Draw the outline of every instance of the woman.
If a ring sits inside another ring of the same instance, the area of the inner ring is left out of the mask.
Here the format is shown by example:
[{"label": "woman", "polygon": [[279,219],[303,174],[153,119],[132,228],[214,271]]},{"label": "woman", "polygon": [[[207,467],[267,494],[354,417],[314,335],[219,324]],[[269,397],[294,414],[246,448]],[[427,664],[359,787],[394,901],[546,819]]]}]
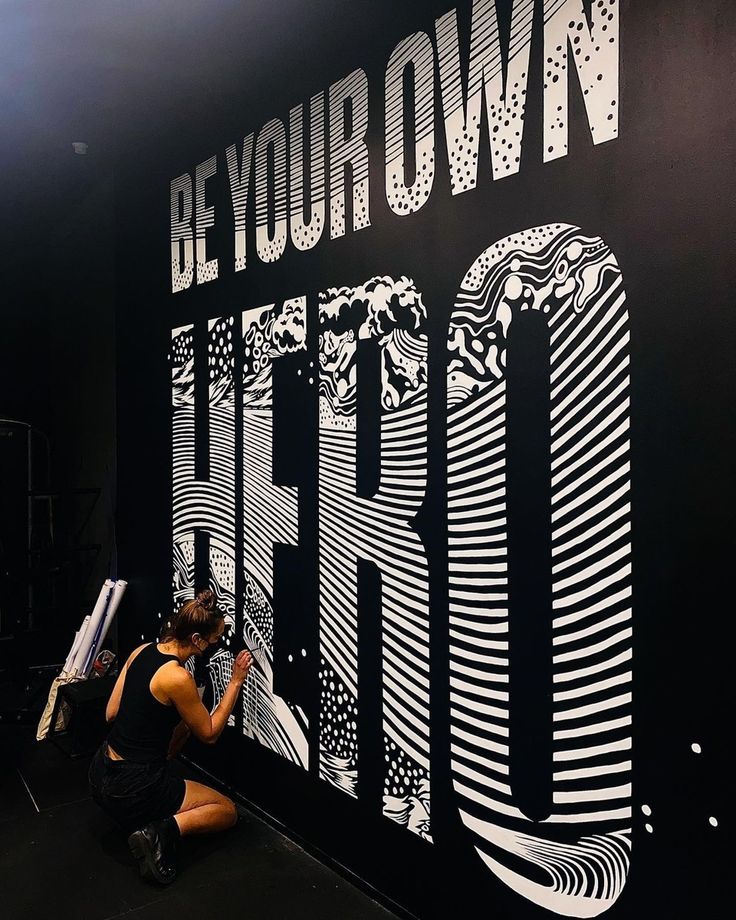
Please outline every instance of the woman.
[{"label": "woman", "polygon": [[167,885],[177,876],[174,861],[176,842],[180,835],[217,831],[233,826],[238,816],[232,800],[206,786],[171,774],[166,761],[177,754],[190,732],[200,741],[211,744],[219,738],[239,696],[253,659],[248,651],[241,652],[234,661],[232,677],[221,701],[211,714],[201,702],[193,677],[182,664],[191,656],[205,657],[217,647],[226,627],[212,591],[205,590],[183,605],[168,624],[160,643],[144,644],[133,651],[120,673],[107,705],[106,719],[115,724],[90,765],[89,778],[93,799],[130,832],[128,843],[143,876]]}]

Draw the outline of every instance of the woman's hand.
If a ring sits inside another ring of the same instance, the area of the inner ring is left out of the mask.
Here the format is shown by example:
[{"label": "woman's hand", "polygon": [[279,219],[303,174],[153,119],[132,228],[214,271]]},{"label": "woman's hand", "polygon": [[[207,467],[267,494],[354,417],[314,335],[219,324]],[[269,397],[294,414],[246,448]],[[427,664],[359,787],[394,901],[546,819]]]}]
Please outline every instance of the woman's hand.
[{"label": "woman's hand", "polygon": [[233,666],[232,676],[231,680],[242,685],[247,677],[248,673],[253,661],[251,653],[247,650],[242,650],[235,659]]}]

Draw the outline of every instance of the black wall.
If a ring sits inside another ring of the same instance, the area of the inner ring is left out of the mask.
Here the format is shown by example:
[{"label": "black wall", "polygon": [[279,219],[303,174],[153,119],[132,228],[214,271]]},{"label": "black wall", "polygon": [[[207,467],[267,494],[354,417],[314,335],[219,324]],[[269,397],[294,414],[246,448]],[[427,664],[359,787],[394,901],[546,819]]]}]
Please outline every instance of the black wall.
[{"label": "black wall", "polygon": [[[604,238],[620,263],[630,312],[634,645],[633,850],[629,881],[609,916],[718,917],[724,909],[733,813],[727,739],[732,717],[729,665],[730,573],[733,548],[733,266],[734,117],[730,103],[736,23],[730,4],[667,2],[621,4],[620,137],[601,146],[592,145],[578,89],[572,80],[569,156],[542,163],[541,118],[542,47],[534,39],[522,163],[519,174],[493,183],[483,137],[477,188],[452,198],[440,121],[437,117],[437,174],[431,199],[420,212],[402,219],[388,211],[383,192],[383,83],[386,61],[398,41],[420,28],[433,35],[435,18],[449,11],[448,3],[280,3],[256,10],[209,8],[176,33],[155,72],[161,83],[140,101],[152,118],[134,140],[124,138],[118,169],[117,325],[119,575],[130,582],[122,626],[126,647],[156,634],[159,613],[171,610],[171,377],[167,357],[172,327],[214,318],[306,293],[310,319],[316,319],[316,295],[331,285],[357,285],[376,274],[409,275],[423,292],[429,331],[429,482],[421,519],[430,565],[433,844],[384,819],[372,801],[350,799],[318,778],[314,764],[307,774],[230,729],[214,749],[195,753],[205,768],[298,834],[418,916],[495,914],[506,917],[536,917],[546,913],[502,885],[478,860],[458,816],[449,776],[449,673],[447,640],[445,380],[448,323],[458,285],[472,261],[490,244],[520,230],[562,221]],[[224,149],[358,67],[365,69],[370,85],[371,227],[301,253],[289,245],[277,264],[264,264],[257,259],[250,226],[248,269],[235,275]],[[218,224],[208,235],[208,255],[220,257],[220,279],[171,295],[169,253],[169,182],[217,152],[219,176],[210,186]],[[316,598],[309,591],[293,614],[316,649]],[[300,485],[303,503],[314,496],[315,456],[304,455]],[[314,674],[306,668],[299,694],[315,722]],[[457,4],[462,36],[467,41],[471,3]],[[317,416],[314,400],[304,423],[307,439]],[[376,703],[364,703],[365,719],[376,719]],[[312,545],[303,564],[314,566],[316,548]],[[364,761],[383,756],[377,744]]]},{"label": "black wall", "polygon": [[[62,76],[39,68],[35,87],[14,78],[5,85],[17,87],[12,99],[6,99],[6,124],[0,158],[7,182],[6,217],[0,236],[4,282],[0,376],[0,416],[33,425],[33,489],[54,496],[50,502],[39,497],[34,509],[32,617],[28,616],[27,454],[25,428],[11,425],[19,463],[6,451],[2,488],[5,501],[18,513],[2,521],[7,534],[6,549],[12,561],[4,591],[4,633],[14,633],[18,644],[4,646],[11,658],[20,655],[27,664],[49,664],[63,660],[75,631],[112,568],[115,470],[115,383],[112,147],[97,149],[86,157],[75,156],[69,138],[74,135],[73,121],[59,111],[52,113],[43,83]],[[27,37],[14,21],[16,38]],[[6,74],[17,61],[5,59]],[[49,520],[50,506],[54,517],[52,538]]]}]

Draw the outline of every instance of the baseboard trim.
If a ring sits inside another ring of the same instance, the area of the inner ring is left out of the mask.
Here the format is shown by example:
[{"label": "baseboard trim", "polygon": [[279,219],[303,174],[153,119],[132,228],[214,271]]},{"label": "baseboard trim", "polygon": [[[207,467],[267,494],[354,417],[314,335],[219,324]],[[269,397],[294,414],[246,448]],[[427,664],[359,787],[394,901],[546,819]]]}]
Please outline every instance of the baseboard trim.
[{"label": "baseboard trim", "polygon": [[223,782],[200,765],[185,755],[179,755],[179,759],[206,777],[217,787],[306,852],[311,856],[333,871],[387,910],[393,913],[402,920],[420,920],[416,916],[394,901],[351,870],[310,842],[294,832],[280,821],[232,787]]}]

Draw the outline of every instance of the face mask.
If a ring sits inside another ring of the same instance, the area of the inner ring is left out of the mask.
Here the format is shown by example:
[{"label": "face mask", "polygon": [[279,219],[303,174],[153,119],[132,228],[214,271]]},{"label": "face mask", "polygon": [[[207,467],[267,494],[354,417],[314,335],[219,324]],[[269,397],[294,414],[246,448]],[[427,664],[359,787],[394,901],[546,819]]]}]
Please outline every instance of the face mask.
[{"label": "face mask", "polygon": [[[204,662],[208,662],[212,657],[222,646],[222,639],[219,639],[215,642],[207,642],[206,648],[200,650],[199,659]],[[202,639],[203,642],[208,640]]]}]

